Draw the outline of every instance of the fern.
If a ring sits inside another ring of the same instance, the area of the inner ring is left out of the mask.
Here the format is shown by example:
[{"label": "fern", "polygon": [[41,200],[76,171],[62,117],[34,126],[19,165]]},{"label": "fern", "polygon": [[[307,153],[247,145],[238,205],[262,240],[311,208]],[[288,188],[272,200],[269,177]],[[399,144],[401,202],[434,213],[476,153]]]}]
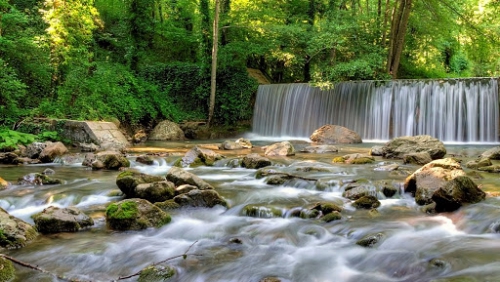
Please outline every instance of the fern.
[{"label": "fern", "polygon": [[0,129],[0,150],[5,151],[10,151],[16,148],[19,144],[23,145],[27,145],[35,141],[36,137],[35,135],[20,132],[14,131],[5,128],[1,128],[3,129]]}]

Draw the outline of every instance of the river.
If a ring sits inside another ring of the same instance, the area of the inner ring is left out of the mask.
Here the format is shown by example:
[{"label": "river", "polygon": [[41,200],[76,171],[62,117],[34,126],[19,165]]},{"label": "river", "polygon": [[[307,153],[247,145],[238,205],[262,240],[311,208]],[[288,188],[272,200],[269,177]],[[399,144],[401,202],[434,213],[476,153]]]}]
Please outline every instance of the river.
[{"label": "river", "polygon": [[[314,166],[325,168],[328,172],[303,172],[298,175],[319,179],[325,184],[320,187],[308,181],[292,181],[278,186],[266,184],[265,179],[255,179],[256,170],[232,167],[230,159],[248,154],[250,150],[220,152],[228,157],[213,167],[200,167],[188,170],[211,184],[228,201],[230,208],[194,208],[171,211],[172,222],[160,228],[140,231],[116,232],[106,228],[104,213],[105,205],[123,199],[112,192],[118,190],[115,181],[118,171],[93,171],[81,165],[81,156],[44,165],[0,166],[0,176],[14,184],[19,177],[48,168],[55,170],[54,177],[64,180],[64,184],[47,186],[13,185],[10,189],[0,192],[0,206],[13,215],[33,224],[30,216],[51,205],[62,207],[75,206],[93,217],[96,225],[82,232],[42,235],[22,249],[2,250],[8,255],[43,268],[53,273],[88,281],[110,281],[139,271],[150,264],[183,254],[189,249],[188,256],[167,261],[177,272],[172,281],[234,281],[257,282],[266,277],[275,277],[284,282],[333,281],[341,282],[380,281],[500,281],[500,197],[490,197],[480,203],[464,207],[453,213],[434,215],[425,214],[410,195],[399,193],[391,199],[378,195],[382,204],[377,213],[355,209],[342,193],[346,183],[362,180],[369,184],[384,179],[400,189],[406,175],[374,170],[387,160],[377,158],[376,164],[360,165],[333,164],[331,160],[335,156],[353,152],[368,152],[371,145],[341,146],[339,154],[312,154],[298,153],[293,157],[274,159],[276,169],[297,173],[297,168]],[[149,166],[134,162],[140,148],[129,154],[133,168],[149,174],[165,174],[173,162],[195,143],[157,143],[146,146],[166,148],[172,154],[165,158],[157,157],[155,165]],[[335,202],[343,206],[342,219],[328,223],[315,219],[305,219],[290,216],[293,210],[312,207],[316,202]],[[465,160],[476,156],[491,146],[447,145],[448,152]],[[16,266],[17,274],[16,281],[58,281],[52,276]],[[481,174],[482,178],[473,180],[488,192],[500,192],[498,174]],[[381,241],[371,249],[355,244],[364,236],[383,233]],[[250,204],[263,207],[259,217],[244,215],[244,207]],[[263,154],[260,147],[272,141],[252,141],[256,147],[251,151]],[[412,172],[420,167],[397,162],[402,169]],[[303,141],[298,141],[294,144],[298,150],[308,144]],[[271,208],[282,211],[280,216],[265,211]],[[124,281],[135,281],[135,277]]]}]

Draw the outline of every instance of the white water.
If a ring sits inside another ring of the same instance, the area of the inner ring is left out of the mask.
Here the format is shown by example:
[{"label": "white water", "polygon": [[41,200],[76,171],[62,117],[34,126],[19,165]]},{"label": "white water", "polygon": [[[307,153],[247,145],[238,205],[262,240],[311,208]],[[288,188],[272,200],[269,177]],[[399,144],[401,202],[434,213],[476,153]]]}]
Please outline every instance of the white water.
[{"label": "white water", "polygon": [[446,142],[479,142],[492,143],[498,141],[499,115],[498,79],[485,79],[406,81],[391,81],[383,83],[377,81],[345,82],[337,84],[333,90],[324,90],[304,84],[260,85],[254,111],[253,134],[270,137],[291,136],[298,138],[307,138],[318,128],[326,124],[332,124],[344,126],[355,131],[365,140],[387,140],[399,136],[430,135]]}]

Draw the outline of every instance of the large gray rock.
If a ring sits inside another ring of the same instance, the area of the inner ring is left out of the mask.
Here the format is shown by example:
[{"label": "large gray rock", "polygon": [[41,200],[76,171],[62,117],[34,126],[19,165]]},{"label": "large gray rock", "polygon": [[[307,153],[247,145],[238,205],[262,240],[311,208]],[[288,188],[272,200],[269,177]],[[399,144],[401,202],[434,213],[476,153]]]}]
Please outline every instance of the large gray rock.
[{"label": "large gray rock", "polygon": [[34,215],[33,218],[36,227],[39,232],[46,234],[50,233],[69,232],[76,232],[84,228],[94,225],[94,220],[76,208],[75,207],[61,208],[50,206],[41,212]]},{"label": "large gray rock", "polygon": [[176,166],[185,167],[189,166],[190,167],[195,167],[203,165],[209,166],[213,166],[215,162],[224,158],[225,157],[209,149],[199,147],[195,146],[184,155],[176,165]]},{"label": "large gray rock", "polygon": [[38,158],[40,154],[41,154],[43,150],[47,145],[47,143],[39,142],[33,142],[27,146],[25,151],[24,152],[25,156],[29,158],[34,159]]},{"label": "large gray rock", "polygon": [[65,145],[61,142],[46,142],[46,146],[45,147],[40,154],[38,158],[39,159],[44,163],[49,163],[53,162],[56,157],[60,157],[68,152],[68,150]]},{"label": "large gray rock", "polygon": [[154,227],[160,227],[170,222],[171,218],[170,215],[163,211],[158,207],[143,199],[127,199],[119,202],[110,204],[106,210],[106,222],[108,227],[114,230],[139,230]]},{"label": "large gray rock", "polygon": [[8,212],[1,208],[0,209],[0,247],[7,248],[17,248],[25,246],[28,242],[36,238],[38,234],[35,228],[29,224],[22,220],[8,214]]},{"label": "large gray rock", "polygon": [[435,208],[436,212],[451,212],[456,210],[463,205],[467,204],[471,204],[479,202],[485,199],[486,194],[467,176],[458,176],[448,182],[445,186],[440,188],[432,194],[432,199],[436,204]]},{"label": "large gray rock", "polygon": [[175,186],[172,182],[166,180],[152,183],[146,183],[137,185],[134,190],[134,194],[130,197],[145,199],[152,203],[161,202],[171,199],[175,196],[176,191]]},{"label": "large gray rock", "polygon": [[293,145],[288,141],[283,141],[283,142],[271,144],[271,145],[264,147],[265,152],[263,153],[267,156],[290,156],[295,155],[295,149]]},{"label": "large gray rock", "polygon": [[176,167],[173,167],[167,172],[166,179],[174,183],[176,187],[184,184],[188,184],[193,185],[197,187],[201,190],[209,189],[213,189],[213,187],[209,184],[197,176],[180,168]]},{"label": "large gray rock", "polygon": [[184,132],[181,129],[176,123],[169,121],[166,120],[161,122],[153,129],[148,138],[149,140],[166,141],[174,141],[185,140]]},{"label": "large gray rock", "polygon": [[227,202],[214,190],[203,190],[195,189],[183,194],[179,195],[174,198],[174,201],[182,207],[204,207],[211,208],[217,205],[221,205],[222,206],[227,207]]},{"label": "large gray rock", "polygon": [[500,160],[500,146],[496,146],[498,147],[494,147],[486,151],[481,154],[481,158],[486,158],[494,160]]},{"label": "large gray rock", "polygon": [[228,150],[247,149],[251,149],[253,146],[250,141],[250,140],[242,138],[240,138],[235,141],[228,140],[224,141],[222,145],[221,144],[220,149]]},{"label": "large gray rock", "polygon": [[451,180],[459,176],[465,176],[466,174],[462,169],[459,162],[452,158],[447,158],[445,159],[435,160],[425,165],[406,178],[404,185],[404,191],[415,196],[416,203],[420,205],[426,205],[432,203],[432,196],[434,192],[443,187]]},{"label": "large gray rock", "polygon": [[417,153],[411,153],[403,155],[403,163],[406,164],[411,164],[424,165],[431,162],[433,160],[432,159],[428,152],[419,152]]},{"label": "large gray rock", "polygon": [[245,156],[242,160],[241,166],[245,168],[252,169],[257,169],[272,165],[271,164],[271,161],[267,158],[260,156],[259,154],[253,153],[254,154],[249,154]]},{"label": "large gray rock", "polygon": [[320,144],[345,144],[362,143],[362,140],[359,134],[347,128],[337,125],[327,124],[314,131],[310,137],[311,141]]},{"label": "large gray rock", "polygon": [[116,184],[121,191],[129,198],[137,197],[136,187],[141,184],[150,183],[160,182],[166,180],[164,176],[160,176],[152,175],[145,174],[134,171],[124,171],[117,176],[116,180]]},{"label": "large gray rock", "polygon": [[425,152],[429,153],[432,160],[439,159],[445,156],[446,150],[443,143],[439,140],[428,135],[420,135],[418,136],[409,136],[399,137],[392,140],[386,143],[383,148],[383,156],[386,158],[392,158],[403,159],[406,154]]}]

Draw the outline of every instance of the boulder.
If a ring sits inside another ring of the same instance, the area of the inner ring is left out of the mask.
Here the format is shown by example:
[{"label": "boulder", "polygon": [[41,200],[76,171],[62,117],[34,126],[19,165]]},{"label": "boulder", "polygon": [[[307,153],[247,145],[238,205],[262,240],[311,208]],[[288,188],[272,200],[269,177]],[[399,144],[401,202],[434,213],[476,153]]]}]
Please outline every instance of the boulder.
[{"label": "boulder", "polygon": [[418,136],[409,136],[399,137],[392,140],[386,143],[383,147],[383,157],[390,158],[403,159],[406,154],[423,152],[427,152],[433,160],[442,158],[446,155],[446,150],[443,143],[439,140],[428,135],[420,135]]},{"label": "boulder", "polygon": [[144,156],[140,156],[136,157],[136,162],[148,165],[153,165],[155,161],[156,160],[152,157],[147,155],[142,155]]},{"label": "boulder", "polygon": [[26,157],[33,159],[37,159],[47,145],[47,143],[39,142],[33,142],[27,146],[25,152],[24,151]]},{"label": "boulder", "polygon": [[242,160],[241,166],[245,168],[252,169],[257,169],[272,165],[271,164],[271,161],[267,158],[263,157],[256,153],[252,153],[254,154],[249,154],[245,156]]},{"label": "boulder", "polygon": [[406,178],[404,185],[404,191],[415,196],[415,201],[420,205],[426,205],[432,202],[431,198],[434,192],[445,186],[447,182],[459,176],[464,176],[465,174],[458,161],[452,158],[447,158],[445,159],[435,160],[425,165]]},{"label": "boulder", "polygon": [[35,228],[22,220],[8,214],[8,212],[1,208],[0,209],[0,247],[7,248],[17,248],[25,246],[28,242],[36,238],[38,234]]},{"label": "boulder", "polygon": [[110,204],[106,210],[106,222],[108,227],[114,230],[139,230],[154,227],[160,227],[172,221],[170,215],[163,211],[158,207],[143,199],[127,199],[119,202]]},{"label": "boulder", "polygon": [[385,237],[383,233],[378,233],[374,234],[370,234],[365,236],[361,239],[356,242],[356,244],[364,247],[368,247],[370,248],[376,245]]},{"label": "boulder", "polygon": [[486,158],[494,160],[500,160],[500,146],[498,146],[493,148],[492,148],[482,153],[480,157],[482,158]]},{"label": "boulder", "polygon": [[53,162],[56,157],[60,157],[68,152],[68,150],[65,145],[61,142],[46,142],[46,146],[43,149],[38,158],[39,159],[44,163],[49,163]]},{"label": "boulder", "polygon": [[394,171],[399,169],[399,165],[396,163],[384,163],[378,166],[373,170],[377,171]]},{"label": "boulder", "polygon": [[316,203],[311,209],[311,210],[315,210],[320,211],[322,215],[326,215],[331,213],[334,212],[342,212],[343,208],[334,203],[322,202],[318,202],[320,203]]},{"label": "boulder", "polygon": [[204,207],[211,208],[217,205],[220,205],[226,207],[228,206],[226,201],[214,190],[203,190],[195,189],[183,194],[174,197],[174,201],[182,207]]},{"label": "boulder", "polygon": [[355,132],[347,128],[337,125],[327,124],[314,131],[310,137],[311,141],[318,144],[345,144],[362,143],[361,137]]},{"label": "boulder", "polygon": [[405,164],[409,164],[424,165],[431,162],[433,160],[428,152],[419,152],[417,153],[411,153],[403,155],[403,163]]},{"label": "boulder", "polygon": [[165,176],[158,176],[145,174],[134,171],[124,171],[117,176],[116,180],[116,184],[121,191],[129,198],[136,196],[136,187],[141,184],[150,183],[160,182],[165,180]]},{"label": "boulder", "polygon": [[76,208],[75,207],[61,208],[51,206],[38,213],[32,216],[36,227],[39,232],[46,234],[52,233],[67,232],[76,232],[87,227],[94,225],[94,220]]},{"label": "boulder", "polygon": [[295,155],[295,149],[293,145],[288,141],[283,141],[283,142],[271,144],[271,145],[264,147],[265,152],[263,153],[267,156],[290,156]]},{"label": "boulder", "polygon": [[147,140],[147,135],[145,131],[144,130],[140,130],[134,134],[132,138],[132,141],[134,144],[143,143]]},{"label": "boulder", "polygon": [[356,200],[362,197],[372,195],[372,196],[376,196],[377,194],[377,190],[375,186],[370,185],[366,184],[350,183],[345,189],[345,190],[342,195],[344,197],[352,200]]},{"label": "boulder", "polygon": [[471,204],[479,202],[485,199],[486,193],[481,190],[469,177],[465,176],[459,176],[447,182],[445,186],[440,188],[432,194],[432,199],[436,204],[435,208],[436,212],[451,212],[456,210],[462,206],[466,204]]},{"label": "boulder", "polygon": [[241,145],[243,147],[241,148],[247,149],[251,149],[253,146],[250,140],[249,139],[241,138],[240,138],[235,141],[236,143]]},{"label": "boulder", "polygon": [[381,203],[380,202],[375,196],[367,195],[368,196],[364,196],[358,199],[352,204],[355,208],[361,209],[371,209],[379,207]]},{"label": "boulder", "polygon": [[190,150],[181,158],[179,163],[176,164],[176,166],[185,167],[195,167],[203,165],[209,166],[213,166],[215,162],[224,158],[225,157],[209,149],[199,147],[195,146]]},{"label": "boulder", "polygon": [[181,129],[176,123],[169,121],[166,120],[161,122],[154,128],[150,134],[148,139],[150,140],[163,141],[176,141],[185,140],[184,132]]},{"label": "boulder", "polygon": [[7,181],[0,177],[0,191],[7,189],[9,187],[9,183]]},{"label": "boulder", "polygon": [[492,166],[493,165],[490,159],[482,157],[476,160],[473,160],[466,163],[466,167],[472,169],[478,169],[484,167]]},{"label": "boulder", "polygon": [[173,167],[167,172],[166,179],[174,183],[176,187],[181,185],[184,184],[188,184],[196,186],[198,189],[202,190],[209,189],[213,189],[213,187],[209,184],[197,176],[180,168],[176,167]]},{"label": "boulder", "polygon": [[12,164],[16,165],[33,164],[38,164],[43,163],[38,159],[31,159],[27,157],[18,157],[12,161]]},{"label": "boulder", "polygon": [[321,220],[325,222],[329,222],[342,219],[342,217],[341,213],[337,211],[334,211],[330,213],[322,217],[321,216]]},{"label": "boulder", "polygon": [[16,154],[12,152],[9,152],[5,153],[0,153],[0,163],[3,164],[13,164],[15,160],[19,158],[20,157]]},{"label": "boulder", "polygon": [[104,151],[96,154],[90,153],[86,154],[82,165],[90,167],[95,170],[103,169],[114,170],[118,170],[123,167],[130,167],[130,163],[128,159],[119,152],[113,151]]},{"label": "boulder", "polygon": [[175,186],[172,182],[166,180],[152,183],[148,183],[140,184],[136,186],[132,195],[127,195],[127,197],[135,198],[139,198],[147,200],[152,203],[161,202],[171,199],[175,196],[176,191]]},{"label": "boulder", "polygon": [[261,218],[276,218],[283,217],[285,213],[285,210],[281,208],[272,206],[271,207],[251,204],[243,207],[241,211],[241,215],[250,217]]},{"label": "boulder", "polygon": [[325,153],[333,153],[338,152],[338,148],[336,146],[332,145],[310,145],[312,146],[308,146],[300,150],[301,152],[308,153],[316,153],[320,154]]},{"label": "boulder", "polygon": [[375,146],[373,146],[370,150],[369,154],[372,156],[383,156],[383,146],[377,145]]}]

